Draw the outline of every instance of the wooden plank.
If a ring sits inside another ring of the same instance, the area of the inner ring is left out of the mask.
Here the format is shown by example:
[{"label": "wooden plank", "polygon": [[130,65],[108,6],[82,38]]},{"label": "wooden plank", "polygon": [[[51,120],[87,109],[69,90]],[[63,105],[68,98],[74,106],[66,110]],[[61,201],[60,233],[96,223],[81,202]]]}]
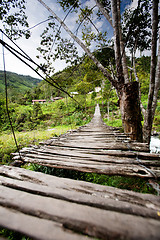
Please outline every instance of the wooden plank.
[{"label": "wooden plank", "polygon": [[[127,174],[125,172],[125,167],[126,167],[130,166],[132,169],[132,166],[137,165],[144,165],[148,168],[152,170],[154,174],[154,169],[157,170],[157,167],[160,167],[160,161],[155,160],[153,161],[145,160],[141,160],[140,162],[135,159],[120,158],[116,158],[105,156],[104,155],[105,159],[101,156],[94,156],[91,158],[82,156],[82,157],[62,155],[53,155],[41,152],[31,151],[31,152],[24,154],[26,155],[21,154],[21,160],[22,158],[24,162],[29,162],[41,164],[45,165],[46,164],[50,164],[52,167],[52,164],[59,164],[63,165],[66,163],[71,164],[72,167],[76,165],[76,164],[80,164],[79,166],[85,165],[90,166],[100,166],[106,169],[110,166],[114,165],[114,167],[118,167],[117,171],[119,171],[119,164],[123,164],[125,165],[123,174]],[[18,155],[13,158],[15,159],[20,159],[20,155]],[[160,172],[158,168],[158,172]],[[142,170],[142,168],[139,169]]]},{"label": "wooden plank", "polygon": [[[95,163],[99,164],[99,163],[103,164],[110,163],[129,164],[134,164],[138,166],[139,162],[136,155],[132,155],[132,158],[126,157],[122,157],[111,155],[107,155],[89,154],[81,153],[74,151],[58,151],[50,150],[46,148],[42,149],[40,148],[38,149],[31,149],[28,151],[21,151],[21,155],[25,160],[25,157],[35,158],[39,157],[39,158],[51,160],[68,161],[72,161],[82,163],[82,162],[87,164],[90,163]],[[158,159],[154,158],[150,160],[141,159],[141,164],[144,164],[149,167],[152,166],[156,166],[160,167],[160,162]],[[19,159],[19,154],[17,153],[13,159],[17,159],[17,156]]]},{"label": "wooden plank", "polygon": [[[66,169],[79,171],[86,172],[92,172],[96,173],[109,175],[132,176],[136,176],[149,178],[153,178],[156,173],[155,174],[153,170],[153,174],[148,170],[138,165],[129,164],[125,164],[125,166],[121,164],[105,164],[105,166],[102,164],[90,164],[88,165],[82,162],[82,163],[73,162],[61,161],[46,160],[39,158],[41,157],[33,158],[26,157],[22,160],[27,163],[32,163],[46,166],[56,168]],[[157,170],[158,178],[159,176],[159,171]]]},{"label": "wooden plank", "polygon": [[59,224],[53,221],[51,221],[33,216],[28,215],[14,209],[12,209],[0,206],[0,226],[4,228],[8,228],[9,229],[20,233],[25,234],[25,235],[38,240],[64,240],[68,239],[75,240],[82,240],[80,239],[86,240],[93,239],[86,236],[81,235],[70,231],[64,228],[62,224]]},{"label": "wooden plank", "polygon": [[[70,184],[72,184],[72,187],[67,186],[64,179],[52,178],[53,182],[52,186],[46,184],[46,185],[42,184],[42,185],[35,183],[35,177],[32,176],[34,182],[27,181],[27,179],[23,181],[12,179],[5,177],[0,177],[1,185],[14,189],[27,192],[38,195],[50,197],[63,200],[67,200],[67,201],[81,204],[91,206],[102,209],[109,210],[134,215],[152,218],[159,219],[157,212],[159,209],[159,203],[156,201],[159,199],[155,198],[153,202],[148,197],[147,201],[140,195],[136,194],[133,196],[126,191],[118,193],[117,189],[113,188],[105,188],[105,191],[94,191],[95,186],[89,185],[76,185],[73,180]],[[56,181],[60,181],[61,182],[58,186]]]},{"label": "wooden plank", "polygon": [[[37,172],[35,172],[24,169],[17,168],[9,166],[0,166],[0,174],[1,178],[0,180],[1,184],[5,186],[23,190],[24,186],[25,191],[33,192],[39,194],[47,194],[47,196],[52,196],[55,192],[54,198],[59,193],[63,199],[70,197],[69,200],[78,201],[81,199],[81,201],[85,202],[85,199],[90,199],[87,204],[94,202],[96,204],[95,200],[102,199],[102,206],[99,208],[103,208],[107,203],[108,199],[115,201],[115,205],[117,205],[121,202],[135,204],[135,206],[139,206],[143,207],[148,208],[158,209],[160,204],[160,197],[155,196],[150,194],[142,194],[130,191],[115,188],[101,185],[94,184],[82,181],[77,181],[69,179],[52,176]],[[31,190],[26,190],[28,188]]]},{"label": "wooden plank", "polygon": [[89,143],[85,144],[87,143],[80,142],[79,144],[74,142],[74,141],[51,141],[47,142],[41,143],[41,145],[47,145],[54,146],[76,148],[83,149],[81,148],[85,149],[100,150],[100,149],[107,150],[113,150],[132,151],[149,152],[149,150],[147,146],[137,146],[130,144],[130,147],[126,146],[128,145],[124,143],[120,144],[116,143],[111,144],[107,143],[94,143],[96,144]]},{"label": "wooden plank", "polygon": [[[106,235],[110,240],[115,233],[118,238],[133,239],[148,239],[152,236],[153,240],[158,236],[160,224],[158,213],[159,209],[160,198],[156,196],[145,194],[141,194],[99,185],[66,179],[61,179],[51,176],[22,169],[3,166],[5,167],[0,167],[2,176],[0,180],[2,185],[0,187],[0,205],[10,211],[4,214],[9,216],[8,219],[11,225],[15,225],[12,217],[10,217],[10,212],[16,211],[21,214],[34,217],[39,217],[43,220],[56,222],[64,226],[91,236],[106,239]],[[20,219],[19,223],[23,228],[25,220],[18,216],[17,219]],[[10,185],[5,186],[2,184],[7,184],[7,180]],[[4,220],[0,217],[0,221],[4,223]],[[35,224],[39,224],[35,219]],[[42,231],[44,226],[40,225],[42,229]],[[65,238],[69,240],[74,238]],[[118,210],[120,212],[114,212]],[[126,210],[127,214],[124,213]],[[138,217],[142,215],[143,217]]]},{"label": "wooden plank", "polygon": [[[96,150],[96,151],[88,149],[89,150],[83,149],[70,148],[72,147],[65,148],[56,146],[52,146],[46,145],[48,146],[34,146],[31,148],[24,148],[19,152],[23,153],[26,153],[30,152],[35,151],[58,155],[75,156],[89,157],[96,156],[101,156],[102,158],[108,156],[112,156],[122,158],[135,158],[137,157],[142,160],[156,160],[160,161],[160,154],[157,154],[145,152],[136,152],[116,150]],[[16,155],[15,153],[12,155]]]}]

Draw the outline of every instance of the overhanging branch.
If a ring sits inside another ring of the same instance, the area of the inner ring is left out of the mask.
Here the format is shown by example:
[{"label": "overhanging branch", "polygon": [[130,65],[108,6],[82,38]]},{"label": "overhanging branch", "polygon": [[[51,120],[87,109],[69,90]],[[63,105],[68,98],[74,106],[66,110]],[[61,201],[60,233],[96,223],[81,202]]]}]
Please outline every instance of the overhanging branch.
[{"label": "overhanging branch", "polygon": [[54,11],[50,8],[41,0],[36,0],[38,1],[48,10],[61,25],[66,31],[78,44],[78,45],[82,47],[82,48],[89,57],[91,58],[98,68],[104,75],[112,84],[116,89],[117,87],[117,83],[112,77],[110,74],[105,68],[96,58],[85,45],[78,37],[74,35],[64,22],[56,15]]},{"label": "overhanging branch", "polygon": [[106,18],[111,25],[113,27],[111,15],[110,17],[109,13],[98,0],[95,0],[96,4],[101,12]]}]

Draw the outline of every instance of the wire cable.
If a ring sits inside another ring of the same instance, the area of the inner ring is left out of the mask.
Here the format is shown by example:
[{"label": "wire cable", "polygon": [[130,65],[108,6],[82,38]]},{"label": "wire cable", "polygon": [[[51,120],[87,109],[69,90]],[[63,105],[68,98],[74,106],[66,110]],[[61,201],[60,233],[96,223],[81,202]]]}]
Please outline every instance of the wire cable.
[{"label": "wire cable", "polygon": [[[7,76],[6,71],[5,60],[4,47],[2,44],[3,63],[4,72],[5,88],[5,92],[6,106],[6,110],[9,121],[11,128],[14,140],[19,156],[21,161],[23,161],[21,156],[20,151],[16,137],[13,126],[9,111],[8,102],[8,92],[7,85],[8,87],[7,80]],[[3,40],[3,36],[2,34],[2,38]]]},{"label": "wire cable", "polygon": [[24,32],[29,31],[34,28],[42,24],[43,23],[44,23],[50,20],[49,18],[45,20],[40,22],[29,28]]},{"label": "wire cable", "polygon": [[[54,41],[53,42],[49,53],[48,56],[49,57],[53,48],[54,45],[57,37],[60,32],[60,30],[62,26],[62,24],[60,24],[59,29],[58,29],[56,34],[55,35]],[[77,0],[76,0],[72,7],[70,8],[63,20],[63,23],[65,21],[67,17],[74,7],[74,5],[79,1]]]},{"label": "wire cable", "polygon": [[[47,74],[43,68],[36,63],[27,55],[27,57],[26,57],[21,53],[13,48],[2,40],[0,40],[0,43],[9,51],[21,61],[29,67],[35,72],[44,80],[54,87],[63,92],[69,96],[71,98],[79,105],[83,108],[83,106],[67,92],[51,77]],[[44,77],[28,63],[23,59],[26,59],[34,64],[39,67],[46,76],[47,78]],[[19,49],[21,50],[20,47]],[[22,51],[24,52],[23,49]],[[50,79],[51,81],[49,81]],[[51,82],[52,80],[53,82]],[[54,82],[54,84],[52,83]]]}]

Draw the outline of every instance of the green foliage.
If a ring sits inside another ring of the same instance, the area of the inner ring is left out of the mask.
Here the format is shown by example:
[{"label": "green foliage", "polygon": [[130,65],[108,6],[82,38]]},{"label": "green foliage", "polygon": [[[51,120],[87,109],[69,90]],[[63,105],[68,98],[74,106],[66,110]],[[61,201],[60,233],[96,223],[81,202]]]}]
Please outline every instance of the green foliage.
[{"label": "green foliage", "polygon": [[91,95],[91,99],[94,100],[96,98],[97,94],[94,90]]},{"label": "green foliage", "polygon": [[147,180],[136,177],[132,177],[114,176],[110,176],[93,173],[87,173],[89,174],[85,174],[85,181],[93,182],[93,183],[105,185],[115,187],[122,189],[132,190],[132,191],[144,193],[148,193],[157,194],[154,189],[153,189],[147,185]]},{"label": "green foliage", "polygon": [[108,121],[108,119],[104,119],[104,121],[106,124],[106,125],[114,127],[122,127],[122,120],[120,119],[115,119],[112,117],[111,116],[111,120]]},{"label": "green foliage", "polygon": [[26,29],[29,27],[25,13],[26,6],[25,5],[25,0],[13,0],[11,1],[7,0],[3,0],[2,2],[1,0],[0,13],[0,19],[3,26],[3,28],[8,36],[13,39],[15,39],[19,38],[23,36],[27,39],[30,37],[30,32]]},{"label": "green foliage", "polygon": [[[30,91],[31,89],[32,88],[38,84],[41,80],[39,79],[28,76],[20,75],[15,73],[9,72],[7,72],[8,96],[11,101],[16,102],[18,101],[19,104],[21,104],[25,102],[25,97],[23,97],[26,91]],[[3,71],[0,71],[0,95],[1,97],[4,93],[5,86],[4,83],[4,75]]]},{"label": "green foliage", "polygon": [[32,240],[30,238],[23,235],[17,232],[6,229],[0,227],[0,237],[3,236],[3,237],[7,237],[8,240]]},{"label": "green foliage", "polygon": [[[19,146],[21,148],[30,144],[34,144],[38,143],[38,141],[46,139],[56,134],[57,135],[69,129],[72,129],[85,124],[90,121],[94,111],[94,106],[92,101],[87,101],[86,107],[86,111],[78,107],[77,108],[77,103],[70,99],[67,100],[63,99],[52,103],[44,104],[24,105],[20,105],[12,103],[10,106],[10,111],[13,124],[16,131],[16,135]],[[12,161],[10,153],[17,151],[15,144],[13,140],[12,136],[9,131],[10,130],[10,126],[7,119],[4,118],[0,128],[0,162],[4,164],[8,163]],[[54,128],[54,130],[48,132],[45,128]],[[32,130],[32,132],[29,131]]]},{"label": "green foliage", "polygon": [[158,101],[156,110],[153,124],[153,130],[159,132],[160,132],[160,101]]},{"label": "green foliage", "polygon": [[150,76],[150,57],[147,57],[143,56],[143,57],[136,59],[136,68],[139,80],[140,80],[141,88],[142,97],[147,99],[148,97],[149,86]]},{"label": "green foliage", "polygon": [[[127,46],[130,50],[132,53],[135,48],[141,50],[139,51],[143,51],[146,49],[150,49],[151,43],[151,33],[148,29],[150,28],[151,30],[151,17],[150,13],[151,7],[151,3],[149,0],[143,1],[139,0],[138,5],[134,10],[130,9],[126,9],[126,10],[123,15],[123,32],[125,39],[127,43]],[[146,25],[149,28],[147,29],[146,30]]]},{"label": "green foliage", "polygon": [[[54,127],[54,129],[46,130],[37,130],[25,132],[16,132],[16,138],[20,149],[21,148],[25,147],[31,144],[33,144],[35,145],[39,143],[39,141],[45,140],[54,136],[58,136],[61,134],[62,134],[71,129],[71,125],[66,126],[64,125],[60,126]],[[0,164],[7,164],[11,162],[12,162],[12,158],[10,154],[17,151],[17,149],[11,133],[7,132],[3,132],[0,136]]]}]

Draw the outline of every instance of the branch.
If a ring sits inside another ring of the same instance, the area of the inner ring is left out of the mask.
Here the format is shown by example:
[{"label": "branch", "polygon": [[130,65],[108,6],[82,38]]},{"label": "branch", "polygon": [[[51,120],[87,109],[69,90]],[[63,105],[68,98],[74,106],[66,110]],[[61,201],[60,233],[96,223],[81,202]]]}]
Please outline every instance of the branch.
[{"label": "branch", "polygon": [[[62,25],[60,25],[58,30],[56,34],[55,35],[54,42],[53,40],[52,46],[48,55],[49,58],[50,55],[52,50],[55,43],[57,37],[60,32],[60,30]],[[63,20],[63,22],[64,22],[69,14],[72,10],[74,6],[77,2],[79,0],[76,0],[72,7],[71,7],[66,15]]]},{"label": "branch", "polygon": [[38,1],[51,13],[54,17],[62,26],[71,37],[79,44],[86,53],[93,61],[99,69],[104,75],[104,76],[108,78],[108,79],[112,84],[115,88],[117,88],[117,84],[115,80],[114,80],[110,74],[104,67],[95,57],[85,45],[78,37],[74,35],[71,31],[61,19],[56,15],[54,11],[47,6],[42,0],[36,0]]},{"label": "branch", "polygon": [[120,39],[120,34],[119,29],[120,31],[119,24],[118,9],[117,0],[112,0],[111,3],[112,15],[113,21],[114,37],[114,44],[115,54],[116,68],[117,72],[117,76],[119,83],[119,88],[124,82],[124,78],[122,66],[122,58],[121,54]]},{"label": "branch", "polygon": [[101,12],[106,18],[113,28],[112,20],[111,15],[110,17],[109,13],[104,7],[98,0],[95,0],[97,6]]},{"label": "branch", "polygon": [[121,53],[122,63],[123,72],[125,81],[125,83],[129,83],[129,76],[128,72],[127,61],[125,49],[125,46],[122,35],[121,22],[120,7],[120,0],[117,1],[118,18],[119,28],[120,44]]}]

